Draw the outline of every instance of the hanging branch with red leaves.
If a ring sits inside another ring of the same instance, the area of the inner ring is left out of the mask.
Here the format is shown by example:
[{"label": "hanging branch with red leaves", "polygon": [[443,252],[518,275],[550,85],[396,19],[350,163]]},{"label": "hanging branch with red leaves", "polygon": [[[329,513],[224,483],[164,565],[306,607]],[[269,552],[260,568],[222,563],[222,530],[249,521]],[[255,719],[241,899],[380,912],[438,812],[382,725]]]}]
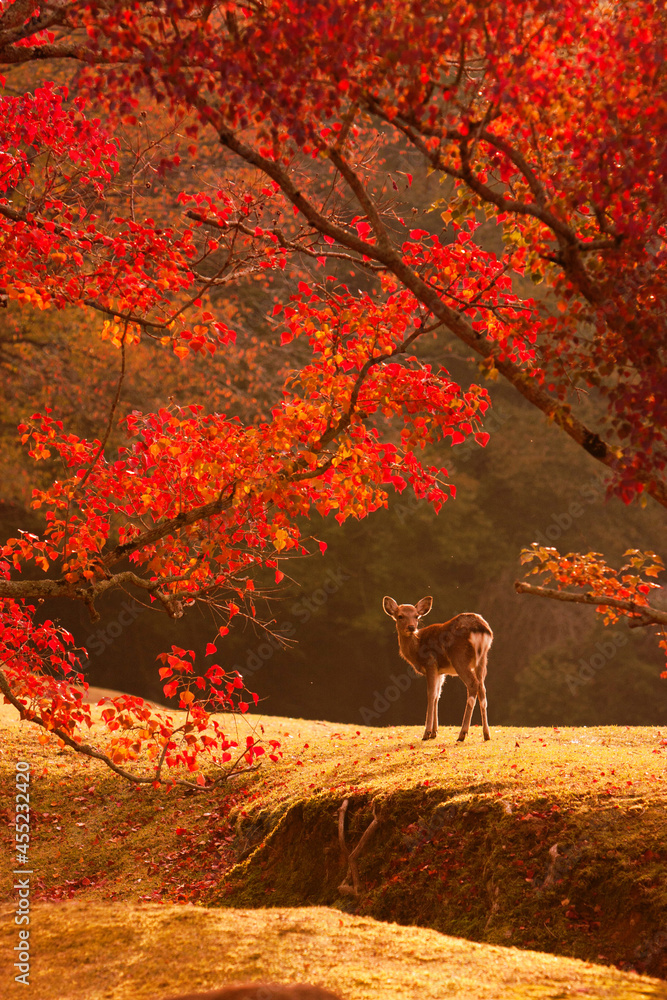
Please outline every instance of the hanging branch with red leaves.
[{"label": "hanging branch with red leaves", "polygon": [[[35,463],[57,460],[64,473],[33,492],[46,529],[6,542],[0,591],[6,647],[5,682],[23,712],[83,747],[77,730],[89,718],[74,694],[66,711],[53,672],[75,670],[63,633],[41,634],[28,603],[62,597],[85,603],[94,619],[105,594],[118,589],[177,618],[194,602],[208,605],[223,636],[238,613],[256,619],[255,597],[268,569],[280,583],[284,559],[311,551],[302,526],[310,513],[361,518],[386,505],[389,491],[408,488],[438,509],[455,491],[444,466],[423,459],[425,446],[487,440],[482,421],[490,401],[484,387],[459,385],[427,356],[443,335],[460,341],[485,375],[500,375],[609,472],[609,490],[629,502],[644,493],[667,507],[667,388],[665,330],[667,188],[660,137],[667,125],[664,16],[650,0],[627,5],[525,3],[395,0],[268,0],[263,4],[174,0],[164,3],[5,0],[0,6],[0,60],[9,81],[0,97],[0,302],[15,311],[75,308],[106,317],[100,336],[128,354],[148,337],[183,358],[218,358],[237,335],[219,294],[239,282],[255,282],[272,301],[265,320],[288,375],[274,386],[271,418],[249,422],[194,405],[124,414],[125,443],[119,448],[76,434],[52,410],[26,415],[18,432]],[[150,748],[154,765],[178,763],[197,773],[213,705],[236,706],[236,680],[219,667],[193,673],[188,651],[171,650],[162,665],[163,679],[187,715],[185,727],[157,728],[129,701],[109,708],[110,760],[120,767]],[[645,575],[659,559],[613,571],[596,555],[563,557],[536,550],[529,556],[558,582],[558,599],[591,601],[638,624],[661,615],[644,600]],[[404,154],[448,183],[428,214],[408,223],[415,168],[400,170]],[[127,149],[151,149],[166,196],[140,191]],[[69,82],[23,86],[21,69],[32,64],[77,67]],[[481,247],[483,218],[495,225],[496,250]],[[213,733],[217,753],[230,753],[225,736]],[[142,134],[142,142],[120,144],[119,134]],[[22,571],[35,564],[45,576],[32,581]],[[254,742],[243,751],[247,767],[257,758]],[[593,402],[584,417],[581,394]]]}]

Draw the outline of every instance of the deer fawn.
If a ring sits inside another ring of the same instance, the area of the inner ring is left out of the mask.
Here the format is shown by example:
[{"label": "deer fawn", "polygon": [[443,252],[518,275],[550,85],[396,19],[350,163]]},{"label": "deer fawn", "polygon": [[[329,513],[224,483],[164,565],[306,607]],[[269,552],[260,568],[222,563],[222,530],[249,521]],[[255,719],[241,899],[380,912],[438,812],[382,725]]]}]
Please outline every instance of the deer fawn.
[{"label": "deer fawn", "polygon": [[383,597],[383,608],[396,622],[400,654],[413,668],[417,674],[427,677],[427,712],[423,740],[435,739],[438,731],[438,704],[445,675],[458,675],[466,686],[468,697],[458,741],[465,741],[476,700],[479,698],[484,740],[490,739],[487,715],[487,697],[484,683],[487,671],[487,657],[493,638],[491,627],[479,614],[463,613],[442,624],[433,624],[420,630],[418,621],[432,609],[433,598],[429,596],[421,599],[416,606],[405,604],[399,605],[392,597]]}]

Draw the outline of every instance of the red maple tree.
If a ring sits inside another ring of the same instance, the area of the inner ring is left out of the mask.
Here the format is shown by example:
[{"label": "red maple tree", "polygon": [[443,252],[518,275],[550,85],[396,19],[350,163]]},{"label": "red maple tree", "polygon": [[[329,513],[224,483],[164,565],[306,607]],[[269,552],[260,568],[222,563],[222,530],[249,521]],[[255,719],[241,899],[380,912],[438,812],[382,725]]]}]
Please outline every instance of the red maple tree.
[{"label": "red maple tree", "polygon": [[[123,415],[128,440],[113,455],[106,445],[117,405],[99,441],[77,437],[50,411],[26,417],[19,432],[35,461],[57,456],[66,473],[33,497],[46,518],[45,534],[10,540],[3,549],[4,692],[19,708],[78,746],[82,706],[44,708],[53,667],[73,669],[55,625],[50,638],[36,632],[28,602],[59,596],[85,602],[93,617],[104,594],[118,587],[176,617],[195,600],[215,607],[223,634],[239,612],[253,616],[255,584],[268,566],[280,581],[283,558],[310,550],[301,526],[310,512],[361,517],[386,504],[388,490],[408,487],[437,508],[455,491],[444,468],[428,467],[420,453],[427,443],[473,436],[484,446],[483,416],[490,402],[483,386],[463,387],[419,358],[423,347],[442,333],[459,338],[489,376],[499,374],[609,471],[609,489],[629,502],[643,493],[665,506],[667,380],[664,367],[665,155],[664,15],[652,2],[602,6],[575,0],[564,5],[385,0],[284,0],[69,3],[14,0],[0,6],[0,57],[9,78],[27,66],[74,66],[67,87],[50,82],[3,95],[0,137],[0,293],[25,308],[77,307],[105,314],[104,334],[124,356],[143,337],[156,337],[179,356],[215,356],[234,340],[233,324],[215,308],[218,290],[248,276],[271,283],[273,306],[267,319],[297,363],[276,396],[270,418],[253,424],[196,406]],[[185,650],[167,655],[162,674],[190,714],[177,751],[173,725],[161,729],[140,703],[110,706],[109,723],[132,735],[115,738],[108,758],[119,766],[148,743],[158,764],[183,762],[196,771],[199,751],[231,752],[222,734],[205,735],[216,699],[229,706],[238,682],[216,667],[197,677]],[[662,567],[652,554],[633,553],[619,578],[595,555],[565,557],[537,546],[529,555],[568,594],[643,624],[664,623],[666,615],[648,604],[649,577]],[[120,174],[118,130],[140,129],[147,113],[169,123],[156,172],[182,181],[176,205],[157,220],[133,180],[122,183],[108,205],[104,197]],[[444,193],[419,225],[406,219],[416,170],[441,174]],[[208,165],[218,149],[220,172],[198,189],[183,171],[205,153]],[[494,222],[502,249],[482,249],[479,231],[485,219]],[[594,399],[594,424],[581,416],[580,392]],[[35,562],[45,579],[10,578]],[[252,742],[243,758],[251,765],[259,749]]]}]

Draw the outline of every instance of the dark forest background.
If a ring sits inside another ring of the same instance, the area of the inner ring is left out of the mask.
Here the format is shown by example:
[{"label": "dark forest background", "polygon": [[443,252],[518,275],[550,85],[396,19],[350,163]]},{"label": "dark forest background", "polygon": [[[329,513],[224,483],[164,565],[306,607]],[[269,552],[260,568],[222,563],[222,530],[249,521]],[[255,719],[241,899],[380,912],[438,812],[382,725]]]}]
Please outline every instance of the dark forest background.
[{"label": "dark forest background", "polygon": [[[654,638],[644,630],[602,626],[593,609],[516,595],[512,582],[523,575],[518,553],[533,541],[556,545],[560,551],[601,551],[618,560],[627,548],[661,549],[661,511],[605,499],[604,479],[593,461],[501,383],[490,385],[494,405],[486,423],[492,437],[484,450],[471,441],[432,456],[446,465],[459,492],[438,514],[406,492],[391,497],[388,509],[339,527],[333,520],[311,524],[313,535],[329,544],[325,554],[289,561],[286,580],[274,592],[264,610],[289,641],[287,649],[247,622],[219,643],[221,665],[240,670],[266,714],[375,725],[422,724],[425,710],[425,686],[399,657],[394,625],[381,608],[385,593],[410,604],[430,593],[435,601],[428,623],[446,620],[461,611],[477,611],[488,620],[495,632],[487,683],[492,724],[536,725],[661,724],[667,711],[667,682],[659,678],[664,665]],[[118,593],[99,606],[103,620],[93,625],[83,609],[64,602],[44,609],[44,616],[60,618],[89,653],[85,676],[91,685],[122,690],[163,701],[154,657],[173,643],[202,653],[215,634],[216,624],[195,608],[178,623],[156,611],[139,609]],[[443,724],[459,724],[465,699],[465,688],[454,678],[446,682],[439,715]],[[36,515],[8,502],[2,506],[2,529],[5,537],[20,528],[40,529]],[[446,363],[456,377],[464,377],[465,365],[450,357]]]},{"label": "dark forest background", "polygon": [[[431,593],[435,602],[427,623],[444,621],[465,610],[483,614],[495,632],[487,684],[491,724],[537,725],[662,724],[667,716],[667,682],[659,677],[665,661],[650,630],[603,627],[593,608],[516,595],[513,584],[521,575],[520,550],[535,540],[563,551],[598,551],[618,566],[626,549],[664,550],[664,513],[656,504],[625,506],[618,498],[607,501],[602,468],[500,379],[489,380],[457,340],[440,335],[419,351],[422,362],[445,367],[461,385],[483,381],[494,403],[484,423],[491,439],[483,449],[472,440],[432,453],[433,464],[446,466],[458,493],[438,514],[407,492],[391,496],[388,508],[339,527],[335,520],[312,522],[312,534],[328,544],[327,553],[280,564],[287,575],[263,610],[290,642],[285,649],[247,621],[218,643],[221,666],[241,671],[264,713],[372,725],[422,724],[425,713],[425,685],[399,657],[394,623],[381,609],[385,593],[405,604]],[[41,464],[37,469],[17,445],[16,424],[35,409],[50,404],[74,432],[100,438],[118,380],[118,351],[99,339],[90,317],[77,312],[20,314],[18,323],[25,340],[17,347],[10,307],[0,318],[0,365],[6,389],[0,403],[0,532],[5,539],[20,530],[41,531],[39,512],[25,510],[31,486],[57,478],[57,470]],[[270,274],[264,281],[233,285],[216,304],[239,331],[239,344],[206,363],[194,358],[185,365],[149,340],[129,354],[119,413],[196,401],[254,421],[270,411],[286,365],[303,363],[299,341],[280,349],[268,320],[274,300],[288,294],[287,277]],[[83,605],[51,601],[42,616],[60,619],[89,654],[85,675],[89,683],[164,701],[155,656],[173,644],[198,651],[203,669],[205,645],[216,636],[216,622],[196,607],[178,622],[156,610],[140,608],[116,592],[99,604],[102,621],[92,624]],[[449,189],[426,174],[415,156],[402,156],[416,177],[404,210],[420,217],[420,225],[442,231],[439,215],[429,207]],[[460,724],[466,691],[455,677],[446,682],[440,706],[441,724]],[[499,249],[499,230],[489,222],[475,236],[487,250]],[[597,401],[577,398],[594,425]],[[541,296],[542,289],[526,282],[520,293]],[[121,443],[123,434],[114,429],[109,445]],[[658,607],[667,604],[659,593],[651,599]],[[154,197],[170,200],[155,184]]]}]

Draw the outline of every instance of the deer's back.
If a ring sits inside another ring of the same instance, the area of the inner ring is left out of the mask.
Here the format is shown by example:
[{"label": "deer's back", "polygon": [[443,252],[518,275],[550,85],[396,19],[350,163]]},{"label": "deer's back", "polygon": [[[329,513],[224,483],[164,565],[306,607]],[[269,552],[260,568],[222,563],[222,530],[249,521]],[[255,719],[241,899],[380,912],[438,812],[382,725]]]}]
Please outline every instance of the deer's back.
[{"label": "deer's back", "polygon": [[444,640],[462,637],[465,638],[473,632],[479,632],[493,637],[493,633],[487,622],[479,615],[475,613],[462,613],[444,623],[428,625],[418,631],[420,642],[432,642],[440,635]]},{"label": "deer's back", "polygon": [[460,653],[467,654],[470,649],[469,637],[474,633],[488,635],[492,641],[493,634],[489,625],[482,617],[474,613],[461,613],[445,623],[429,625],[419,630],[419,659],[423,665],[432,657],[436,659],[440,668],[451,668],[444,671],[456,673],[450,659]]}]

